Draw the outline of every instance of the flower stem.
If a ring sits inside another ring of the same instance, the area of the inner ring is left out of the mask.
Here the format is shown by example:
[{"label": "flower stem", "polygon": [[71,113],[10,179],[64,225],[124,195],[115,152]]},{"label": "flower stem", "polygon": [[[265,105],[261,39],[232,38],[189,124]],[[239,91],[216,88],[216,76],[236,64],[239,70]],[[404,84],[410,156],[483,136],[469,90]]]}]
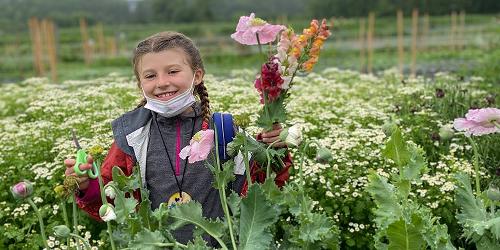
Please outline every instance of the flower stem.
[{"label": "flower stem", "polygon": [[[101,200],[103,205],[108,203],[107,200],[105,193],[104,184],[101,174],[100,168],[100,164],[98,164],[99,166],[95,168],[97,171],[98,181],[100,189]],[[110,220],[106,222],[107,226],[107,230],[109,237],[110,242],[112,250],[114,250],[116,249],[112,234],[112,229]]]},{"label": "flower stem", "polygon": [[500,128],[500,123],[499,123],[495,120],[493,120],[492,122],[499,130]]},{"label": "flower stem", "polygon": [[89,250],[91,249],[91,247],[88,241],[84,238],[78,235],[79,234],[70,233],[70,237],[71,235],[74,239],[75,238],[77,248],[80,248],[78,247],[79,245],[79,240],[81,240],[84,244],[86,249]]},{"label": "flower stem", "polygon": [[252,184],[251,174],[250,169],[248,155],[248,151],[246,147],[247,145],[247,138],[248,137],[244,136],[243,157],[246,171],[246,175],[248,187],[250,187]]},{"label": "flower stem", "polygon": [[269,154],[269,151],[272,146],[277,142],[279,141],[275,141],[273,142],[267,147],[266,152],[267,162],[266,175],[266,179],[270,177],[271,167],[270,168],[271,162],[271,158]]},{"label": "flower stem", "polygon": [[[229,230],[232,245],[233,249],[237,249],[237,247],[233,231],[232,223],[227,202],[225,190],[225,184],[223,181],[220,185],[219,195],[224,213],[226,219],[227,219]],[[220,163],[220,160],[219,151],[217,147],[218,143],[218,135],[217,126],[214,126],[215,138],[215,143],[216,147],[215,151],[216,155],[216,160],[217,168],[221,171],[222,171],[222,167]],[[218,237],[214,237],[224,249],[227,249],[227,246],[225,246],[224,242]]]},{"label": "flower stem", "polygon": [[481,192],[480,187],[480,183],[479,174],[480,176],[479,169],[479,155],[476,143],[473,140],[470,136],[466,138],[468,138],[473,148],[474,154],[474,161],[475,175],[475,179],[476,195],[480,195]]},{"label": "flower stem", "polygon": [[262,51],[262,44],[261,44],[258,32],[256,33],[256,37],[259,49],[259,53],[262,54],[263,54]]},{"label": "flower stem", "polygon": [[43,219],[38,208],[31,198],[29,196],[27,199],[29,204],[31,205],[33,209],[34,209],[39,221],[40,229],[41,234],[44,246],[48,249],[49,249],[48,242],[47,244],[47,239],[45,234],[45,230],[44,226]]},{"label": "flower stem", "polygon": [[[72,202],[72,206],[73,226],[73,230],[75,235],[78,235],[78,226],[77,209],[76,199],[73,195]],[[77,241],[76,245],[76,249],[79,250],[80,248],[78,241]]]},{"label": "flower stem", "polygon": [[[71,227],[69,221],[67,212],[66,203],[66,202],[67,201],[63,200],[61,206],[62,204],[63,215],[65,223],[65,225],[69,228]],[[67,245],[69,248],[70,244],[70,240],[68,237],[67,241]]]}]

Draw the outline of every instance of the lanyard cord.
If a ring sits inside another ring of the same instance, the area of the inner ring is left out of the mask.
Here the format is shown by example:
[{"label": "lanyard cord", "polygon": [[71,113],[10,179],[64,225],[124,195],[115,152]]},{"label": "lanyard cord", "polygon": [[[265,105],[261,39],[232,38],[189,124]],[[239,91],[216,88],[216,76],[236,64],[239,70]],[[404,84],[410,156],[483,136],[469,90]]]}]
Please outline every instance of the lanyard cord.
[{"label": "lanyard cord", "polygon": [[[152,112],[155,123],[161,138],[162,143],[166,152],[168,160],[170,164],[176,183],[177,186],[179,190],[180,197],[182,198],[182,187],[184,182],[184,178],[186,171],[187,167],[187,162],[189,155],[184,161],[184,168],[182,176],[182,181],[179,185],[179,181],[176,176],[175,171],[175,170],[172,163],[161,131],[158,125],[156,113]],[[191,133],[191,137],[193,137],[196,121],[196,114],[193,120],[192,130]],[[178,154],[177,157],[179,157]]]}]

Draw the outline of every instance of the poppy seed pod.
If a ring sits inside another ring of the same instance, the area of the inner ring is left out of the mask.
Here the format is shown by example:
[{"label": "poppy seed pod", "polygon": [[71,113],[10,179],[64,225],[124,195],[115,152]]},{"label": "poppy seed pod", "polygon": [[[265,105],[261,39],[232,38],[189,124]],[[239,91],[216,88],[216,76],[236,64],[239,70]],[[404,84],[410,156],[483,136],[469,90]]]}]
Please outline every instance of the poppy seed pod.
[{"label": "poppy seed pod", "polygon": [[71,232],[69,228],[67,226],[63,225],[59,225],[54,227],[54,234],[58,237],[65,238],[69,237],[69,236]]},{"label": "poppy seed pod", "polygon": [[329,163],[333,161],[333,157],[331,151],[323,147],[320,148],[318,148],[316,156],[316,161],[324,164]]},{"label": "poppy seed pod", "polygon": [[497,187],[491,186],[490,186],[486,192],[487,196],[490,200],[497,201],[499,201],[500,199],[500,191]]}]

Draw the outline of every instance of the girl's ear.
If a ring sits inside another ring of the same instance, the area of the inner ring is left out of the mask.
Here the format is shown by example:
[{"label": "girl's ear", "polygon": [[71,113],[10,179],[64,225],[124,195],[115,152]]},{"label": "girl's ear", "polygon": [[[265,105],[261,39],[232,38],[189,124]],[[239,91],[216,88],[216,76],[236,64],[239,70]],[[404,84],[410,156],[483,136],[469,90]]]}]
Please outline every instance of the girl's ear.
[{"label": "girl's ear", "polygon": [[196,85],[200,84],[203,80],[204,73],[202,69],[197,69],[195,72],[195,76],[194,85]]}]

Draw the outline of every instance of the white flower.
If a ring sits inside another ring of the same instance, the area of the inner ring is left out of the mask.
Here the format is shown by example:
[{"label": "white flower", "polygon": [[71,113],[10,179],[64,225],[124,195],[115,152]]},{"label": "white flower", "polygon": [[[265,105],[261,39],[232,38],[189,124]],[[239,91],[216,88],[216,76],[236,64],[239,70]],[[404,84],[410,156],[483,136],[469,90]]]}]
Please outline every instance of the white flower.
[{"label": "white flower", "polygon": [[107,184],[104,191],[105,191],[105,195],[111,199],[114,199],[116,197],[116,193],[113,187],[110,186],[108,182],[108,186]]},{"label": "white flower", "polygon": [[106,222],[117,219],[116,218],[116,214],[115,214],[113,206],[109,204],[103,204],[100,208],[99,210],[99,214],[102,220]]},{"label": "white flower", "polygon": [[292,126],[283,130],[280,134],[280,139],[285,142],[288,146],[297,147],[301,143],[303,139],[302,134],[302,126],[298,124],[296,124]]}]

